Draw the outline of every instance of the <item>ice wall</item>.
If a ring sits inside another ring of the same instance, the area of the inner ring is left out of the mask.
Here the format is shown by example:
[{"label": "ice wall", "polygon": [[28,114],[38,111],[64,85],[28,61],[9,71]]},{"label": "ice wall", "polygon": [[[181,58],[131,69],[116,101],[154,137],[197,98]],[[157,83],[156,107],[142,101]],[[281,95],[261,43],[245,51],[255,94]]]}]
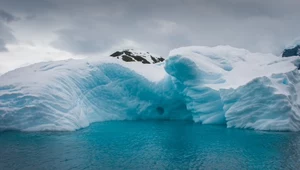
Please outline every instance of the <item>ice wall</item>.
[{"label": "ice wall", "polygon": [[211,124],[226,123],[227,127],[246,128],[262,130],[297,131],[300,129],[300,105],[298,97],[300,86],[300,75],[295,64],[300,61],[296,56],[290,59],[282,58],[268,54],[251,53],[246,50],[238,49],[226,46],[219,46],[214,48],[206,47],[188,47],[176,49],[170,52],[170,56],[166,63],[165,69],[178,85],[178,89],[185,98],[188,110],[192,112],[193,118],[195,122],[200,122],[204,124]]},{"label": "ice wall", "polygon": [[5,74],[0,77],[0,130],[42,131],[47,130],[74,130],[85,127],[94,122],[113,120],[126,120],[147,119],[188,120],[204,124],[223,124],[229,127],[263,130],[300,131],[300,103],[298,97],[300,86],[300,75],[295,64],[300,62],[298,57],[281,58],[270,54],[251,53],[247,50],[234,48],[227,46],[218,46],[216,47],[186,47],[172,50],[165,62],[157,64],[128,63],[109,57],[81,59],[41,63],[21,68]]}]

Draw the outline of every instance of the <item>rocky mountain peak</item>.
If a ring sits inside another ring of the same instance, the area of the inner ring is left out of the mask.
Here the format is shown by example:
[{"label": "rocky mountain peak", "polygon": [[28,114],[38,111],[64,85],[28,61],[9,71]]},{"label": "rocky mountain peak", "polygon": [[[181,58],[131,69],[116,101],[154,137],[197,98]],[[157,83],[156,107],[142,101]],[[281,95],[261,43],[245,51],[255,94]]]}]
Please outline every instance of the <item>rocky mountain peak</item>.
[{"label": "rocky mountain peak", "polygon": [[127,50],[117,51],[110,55],[112,57],[114,57],[118,59],[121,59],[126,62],[140,62],[144,64],[153,64],[163,62],[165,59],[162,57],[152,54],[151,53],[137,50],[129,49],[125,49]]}]

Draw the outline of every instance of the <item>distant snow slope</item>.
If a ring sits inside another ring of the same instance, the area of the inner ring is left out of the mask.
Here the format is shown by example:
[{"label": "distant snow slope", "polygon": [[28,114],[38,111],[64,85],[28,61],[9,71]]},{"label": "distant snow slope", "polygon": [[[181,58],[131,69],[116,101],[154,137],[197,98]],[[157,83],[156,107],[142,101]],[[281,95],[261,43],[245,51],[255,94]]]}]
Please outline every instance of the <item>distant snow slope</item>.
[{"label": "distant snow slope", "polygon": [[[298,57],[283,58],[267,54],[251,53],[247,50],[234,48],[227,46],[218,46],[216,47],[186,47],[172,50],[165,62],[154,64],[143,64],[143,62],[126,62],[110,57],[104,57],[41,63],[21,68],[5,74],[0,77],[0,130],[7,130],[11,129],[26,131],[55,130],[75,130],[87,126],[93,122],[112,120],[152,119],[166,119],[189,120],[204,124],[225,124],[230,127],[264,130],[300,131],[300,102],[298,98],[300,86],[300,75],[295,64],[300,62]],[[155,60],[149,61],[152,55],[146,58],[149,63],[155,63]],[[120,57],[127,54],[122,52],[114,57]]]}]

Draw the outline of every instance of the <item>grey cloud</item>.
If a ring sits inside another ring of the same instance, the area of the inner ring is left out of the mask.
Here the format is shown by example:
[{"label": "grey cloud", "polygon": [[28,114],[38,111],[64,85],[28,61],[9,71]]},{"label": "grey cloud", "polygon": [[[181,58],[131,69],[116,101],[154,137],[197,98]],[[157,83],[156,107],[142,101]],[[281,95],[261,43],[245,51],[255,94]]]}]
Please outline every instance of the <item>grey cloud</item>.
[{"label": "grey cloud", "polygon": [[52,31],[58,37],[51,44],[53,47],[74,53],[88,54],[101,52],[119,44],[124,39],[131,40],[139,44],[145,49],[166,55],[170,49],[182,46],[193,45],[205,45],[212,46],[222,44],[245,48],[254,51],[279,53],[288,42],[300,35],[300,23],[298,22],[300,14],[299,8],[300,4],[300,0],[225,0],[125,0],[52,0],[29,0],[25,1],[19,0],[0,0],[0,3],[8,12],[15,11],[35,21],[32,26],[33,30],[45,31],[43,26],[46,22],[51,24],[54,27]]},{"label": "grey cloud", "polygon": [[8,51],[6,47],[5,48],[5,44],[3,40],[1,38],[0,41],[0,52],[7,52]]},{"label": "grey cloud", "polygon": [[[54,47],[74,53],[81,54],[86,54],[99,52],[107,49],[113,45],[115,41],[109,34],[105,35],[105,33],[97,34],[99,33],[95,30],[90,30],[86,28],[83,28],[79,29],[65,29],[57,31],[59,38],[51,44]],[[100,31],[102,30],[97,30]]]},{"label": "grey cloud", "polygon": [[33,14],[37,14],[42,15],[47,13],[45,12],[52,10],[56,8],[56,5],[49,0],[0,0],[1,8],[6,10],[6,11],[19,13],[22,14],[29,15]]},{"label": "grey cloud", "polygon": [[16,41],[16,40],[13,34],[12,35],[12,30],[4,24],[0,22],[0,36],[2,40],[8,42],[12,42]]},{"label": "grey cloud", "polygon": [[3,23],[10,23],[10,22],[18,20],[18,18],[11,14],[1,9],[0,10],[0,52],[7,52],[6,44],[8,43],[12,43],[16,42],[16,39],[12,33],[12,30],[7,26]]},{"label": "grey cloud", "polygon": [[0,22],[0,51],[3,52],[7,51],[6,47],[5,47],[7,43],[15,43],[16,41],[16,39],[12,33],[11,29],[7,27],[7,26]]},{"label": "grey cloud", "polygon": [[[96,53],[105,51],[116,45],[120,44],[124,40],[130,40],[136,42],[146,50],[153,51],[166,54],[167,50],[172,48],[179,47],[182,45],[193,45],[188,39],[185,34],[181,32],[185,29],[175,23],[170,21],[163,20],[147,19],[137,22],[117,20],[113,22],[102,21],[101,23],[96,24],[88,20],[82,21],[84,22],[77,21],[73,28],[67,29],[63,29],[56,32],[59,38],[50,45],[54,46],[54,47],[74,53],[85,54]],[[81,27],[80,25],[85,25]]]},{"label": "grey cloud", "polygon": [[0,9],[0,20],[4,21],[5,22],[10,23],[10,22],[19,20],[19,18],[14,16],[14,15],[11,14],[5,11]]},{"label": "grey cloud", "polygon": [[[259,0],[228,0],[224,1],[220,0],[206,0],[205,3],[209,5],[210,9],[214,8],[221,13],[226,16],[229,16],[237,18],[259,17],[269,17],[274,18],[282,16],[282,13],[278,11],[284,11],[286,10],[281,0],[267,0],[263,1]],[[272,4],[276,3],[277,5],[275,6]],[[290,1],[292,0],[287,0]]]}]

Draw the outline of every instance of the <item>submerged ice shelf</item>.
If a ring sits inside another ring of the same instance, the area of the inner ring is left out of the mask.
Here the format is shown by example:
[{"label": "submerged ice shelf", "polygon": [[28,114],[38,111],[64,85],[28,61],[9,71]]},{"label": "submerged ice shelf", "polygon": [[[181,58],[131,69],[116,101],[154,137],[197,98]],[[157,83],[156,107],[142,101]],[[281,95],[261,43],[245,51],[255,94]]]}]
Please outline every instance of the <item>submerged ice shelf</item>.
[{"label": "submerged ice shelf", "polygon": [[251,53],[247,50],[234,48],[227,46],[218,46],[216,47],[186,47],[172,50],[165,62],[154,64],[143,64],[139,62],[126,62],[110,57],[90,58],[78,60],[71,60],[41,63],[36,64],[9,72],[0,77],[0,130],[7,130],[11,129],[26,131],[59,130],[74,130],[85,127],[94,122],[113,120],[160,119],[192,120],[197,123],[208,124],[225,124],[229,127],[246,128],[261,130],[300,131],[300,102],[298,98],[300,86],[300,75],[295,64],[299,63],[298,57],[281,58],[270,54]]}]

